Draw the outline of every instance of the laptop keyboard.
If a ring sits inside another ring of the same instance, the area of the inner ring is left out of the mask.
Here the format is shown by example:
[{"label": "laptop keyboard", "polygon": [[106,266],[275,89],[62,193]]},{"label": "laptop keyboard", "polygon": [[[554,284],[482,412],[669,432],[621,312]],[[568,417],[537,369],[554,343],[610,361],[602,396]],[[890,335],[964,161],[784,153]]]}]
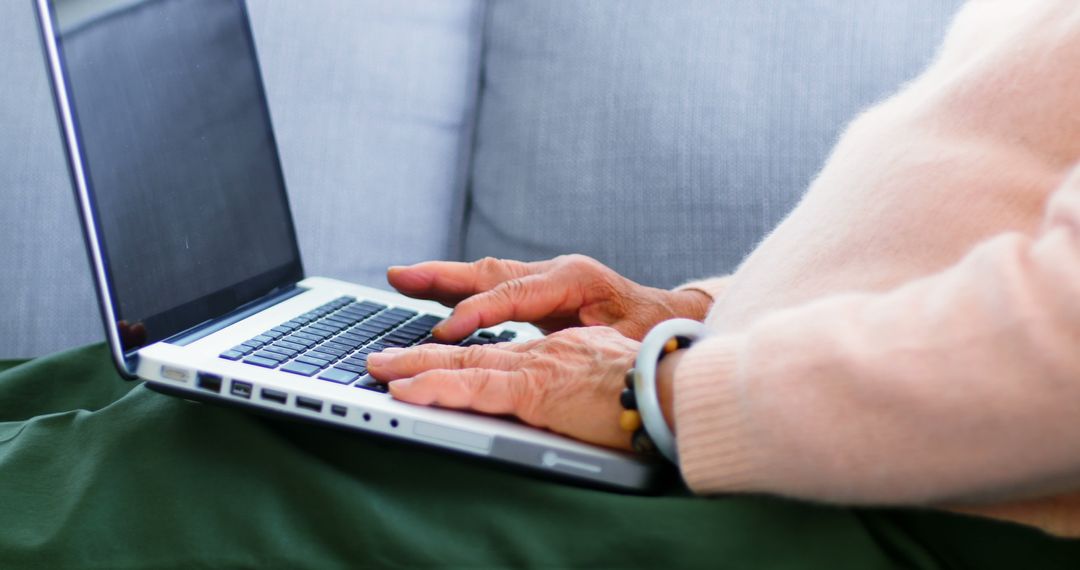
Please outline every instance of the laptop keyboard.
[{"label": "laptop keyboard", "polygon": [[[419,314],[411,309],[389,306],[368,300],[358,300],[346,295],[270,329],[220,354],[221,358],[302,376],[382,392],[386,391],[385,385],[376,381],[367,374],[366,361],[368,355],[390,347],[405,347],[437,341],[430,335],[432,329],[443,318],[432,314]],[[466,346],[510,341],[516,336],[512,331],[503,331],[498,334],[482,331],[458,344]]]}]

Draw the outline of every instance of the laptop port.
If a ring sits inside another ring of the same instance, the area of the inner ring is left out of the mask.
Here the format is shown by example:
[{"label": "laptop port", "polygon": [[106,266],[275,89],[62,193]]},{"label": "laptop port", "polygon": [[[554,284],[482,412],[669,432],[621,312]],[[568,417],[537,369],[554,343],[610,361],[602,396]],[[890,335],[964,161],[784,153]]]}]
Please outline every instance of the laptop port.
[{"label": "laptop port", "polygon": [[216,393],[220,392],[222,385],[222,377],[217,375],[203,372],[197,372],[197,386],[202,389]]},{"label": "laptop port", "polygon": [[298,397],[296,399],[296,407],[316,412],[321,412],[323,404],[320,400],[304,397]]},{"label": "laptop port", "polygon": [[261,389],[261,398],[264,400],[275,402],[283,405],[286,404],[287,398],[287,393],[269,389]]},{"label": "laptop port", "polygon": [[343,417],[347,416],[347,407],[340,405],[331,405],[331,413],[338,416]]},{"label": "laptop port", "polygon": [[234,380],[231,382],[231,395],[247,399],[251,398],[252,392],[252,386],[250,383]]}]

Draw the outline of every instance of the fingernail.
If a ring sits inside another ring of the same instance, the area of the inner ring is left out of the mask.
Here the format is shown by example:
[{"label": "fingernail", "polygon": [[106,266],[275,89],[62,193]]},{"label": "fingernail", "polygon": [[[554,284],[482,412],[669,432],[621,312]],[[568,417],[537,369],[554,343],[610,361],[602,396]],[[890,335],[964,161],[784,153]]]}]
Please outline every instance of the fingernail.
[{"label": "fingernail", "polygon": [[380,352],[375,354],[393,354],[400,353],[405,351],[405,349],[401,347],[391,347],[383,349]]},{"label": "fingernail", "polygon": [[439,335],[444,334],[446,326],[445,325],[446,321],[443,321],[438,324],[434,326],[432,330],[432,334]]},{"label": "fingernail", "polygon": [[399,390],[406,389],[414,382],[414,378],[405,378],[407,379],[402,379],[391,381],[387,386],[393,390]]}]

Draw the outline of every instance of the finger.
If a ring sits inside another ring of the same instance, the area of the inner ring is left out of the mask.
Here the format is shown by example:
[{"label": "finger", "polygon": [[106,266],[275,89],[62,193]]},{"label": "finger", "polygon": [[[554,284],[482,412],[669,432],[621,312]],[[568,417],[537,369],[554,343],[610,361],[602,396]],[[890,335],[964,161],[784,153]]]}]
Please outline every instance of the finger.
[{"label": "finger", "polygon": [[432,334],[441,340],[456,341],[466,337],[477,329],[496,325],[509,321],[533,322],[566,312],[580,305],[577,290],[567,284],[558,282],[558,278],[548,274],[539,274],[504,282],[491,290],[470,297],[458,304],[451,316],[435,327]]},{"label": "finger", "polygon": [[485,258],[472,263],[436,261],[421,263],[407,267],[397,266],[389,268],[387,277],[390,285],[402,293],[413,297],[431,299],[446,303],[455,303],[474,294],[488,290],[505,281],[542,271],[548,262],[537,262],[525,263],[516,261]]},{"label": "finger", "polygon": [[389,384],[389,392],[395,399],[421,405],[437,405],[442,407],[458,409],[470,409],[489,414],[512,414],[516,412],[515,391],[521,388],[514,385],[523,380],[521,372],[494,370],[478,368],[469,368],[457,370],[432,370],[408,379],[394,381]]},{"label": "finger", "polygon": [[378,380],[386,382],[415,376],[429,370],[438,369],[484,368],[502,370],[514,370],[524,357],[520,353],[500,349],[495,346],[473,346],[467,347],[432,345],[425,345],[399,351],[374,353],[367,357],[367,370]]}]

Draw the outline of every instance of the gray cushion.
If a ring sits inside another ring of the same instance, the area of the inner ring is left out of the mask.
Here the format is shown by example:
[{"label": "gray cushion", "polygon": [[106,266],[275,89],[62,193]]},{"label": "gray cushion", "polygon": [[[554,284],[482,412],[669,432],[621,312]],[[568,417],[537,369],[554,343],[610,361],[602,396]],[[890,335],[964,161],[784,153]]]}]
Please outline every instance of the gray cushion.
[{"label": "gray cushion", "polygon": [[[451,237],[459,233],[460,205],[478,75],[481,7],[479,0],[429,0],[401,4],[370,0],[322,0],[301,3],[282,0],[250,0],[250,7],[307,273],[386,286],[383,276],[387,264],[447,256]],[[103,338],[51,98],[31,2],[0,2],[0,66],[5,75],[0,87],[0,221],[0,297],[6,318],[0,320],[0,358],[31,356]]]},{"label": "gray cushion", "polygon": [[570,252],[589,253],[641,282],[662,286],[731,270],[755,244],[793,206],[823,162],[843,126],[856,112],[891,92],[926,65],[960,0],[781,0],[553,2],[492,1],[485,40],[484,73],[464,255],[539,259]]}]

